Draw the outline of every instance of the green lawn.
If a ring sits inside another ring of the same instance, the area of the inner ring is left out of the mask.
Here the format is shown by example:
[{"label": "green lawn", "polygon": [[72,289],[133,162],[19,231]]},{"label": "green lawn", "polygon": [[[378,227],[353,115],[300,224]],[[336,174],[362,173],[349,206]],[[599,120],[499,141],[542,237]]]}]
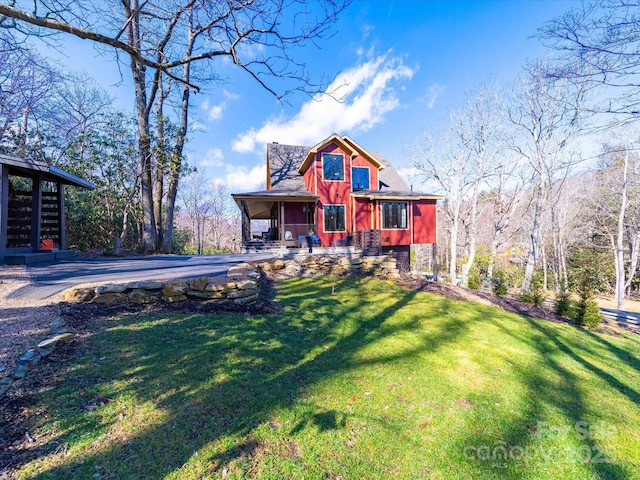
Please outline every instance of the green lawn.
[{"label": "green lawn", "polygon": [[403,289],[393,283],[371,279],[354,280],[315,278],[290,280],[277,285],[277,297],[283,308],[278,315],[132,315],[110,320],[77,343],[73,359],[32,407],[42,412],[30,434],[48,437],[47,455],[21,466],[20,478],[82,479],[241,478],[288,479],[523,479],[640,479],[640,336],[605,336],[566,325],[520,317],[499,310]]}]

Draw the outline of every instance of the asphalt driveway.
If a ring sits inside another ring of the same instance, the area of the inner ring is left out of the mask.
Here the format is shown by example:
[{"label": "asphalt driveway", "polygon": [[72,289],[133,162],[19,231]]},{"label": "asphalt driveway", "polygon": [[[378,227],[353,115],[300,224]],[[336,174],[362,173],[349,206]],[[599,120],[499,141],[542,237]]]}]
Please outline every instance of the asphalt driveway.
[{"label": "asphalt driveway", "polygon": [[265,260],[274,258],[274,254],[231,254],[227,255],[196,256],[174,255],[165,255],[125,258],[77,258],[61,260],[55,263],[29,266],[28,270],[33,282],[12,292],[8,298],[45,299],[73,286],[90,283],[119,283],[132,281],[189,278],[224,275],[231,266],[244,262]]}]

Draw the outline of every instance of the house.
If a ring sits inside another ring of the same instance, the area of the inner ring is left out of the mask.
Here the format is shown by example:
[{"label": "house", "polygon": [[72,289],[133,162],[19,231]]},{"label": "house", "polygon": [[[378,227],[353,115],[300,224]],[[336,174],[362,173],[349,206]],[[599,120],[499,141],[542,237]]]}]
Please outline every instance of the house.
[{"label": "house", "polygon": [[[381,153],[367,151],[349,137],[334,134],[312,147],[296,146],[273,143],[267,145],[267,169],[266,190],[232,195],[242,213],[242,238],[245,246],[269,243],[291,247],[306,246],[305,237],[312,231],[315,242],[324,247],[340,245],[354,245],[366,254],[393,254],[408,269],[411,244],[432,244],[436,242],[436,202],[443,197],[424,193],[413,192]],[[269,228],[262,232],[251,232],[251,220],[268,220]]]},{"label": "house", "polygon": [[20,264],[51,260],[75,255],[75,253],[66,249],[64,194],[64,186],[68,185],[82,188],[93,189],[94,185],[90,182],[48,164],[4,154],[0,154],[0,264]]}]

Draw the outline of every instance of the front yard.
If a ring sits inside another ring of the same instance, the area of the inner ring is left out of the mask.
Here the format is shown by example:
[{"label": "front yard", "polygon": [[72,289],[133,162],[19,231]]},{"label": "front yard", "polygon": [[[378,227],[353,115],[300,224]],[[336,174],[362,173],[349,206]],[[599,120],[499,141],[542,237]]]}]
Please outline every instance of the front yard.
[{"label": "front yard", "polygon": [[113,479],[168,478],[361,479],[372,478],[495,479],[640,478],[640,337],[632,334],[613,336],[589,332],[564,324],[526,318],[497,309],[404,289],[386,280],[318,278],[287,280],[276,285],[281,311],[272,315],[133,313],[93,321],[60,362],[38,365],[39,374],[30,377],[0,405],[2,411],[0,464],[9,478],[90,478]]}]

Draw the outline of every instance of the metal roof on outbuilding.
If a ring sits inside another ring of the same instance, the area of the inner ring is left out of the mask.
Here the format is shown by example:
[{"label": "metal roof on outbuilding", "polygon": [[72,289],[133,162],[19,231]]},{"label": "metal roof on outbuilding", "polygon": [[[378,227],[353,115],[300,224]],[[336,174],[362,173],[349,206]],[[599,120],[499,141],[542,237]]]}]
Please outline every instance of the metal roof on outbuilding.
[{"label": "metal roof on outbuilding", "polygon": [[43,180],[55,182],[93,190],[96,186],[89,181],[76,176],[61,169],[46,163],[17,157],[4,154],[0,154],[0,164],[8,166],[10,174],[15,175],[33,176],[37,175]]}]

